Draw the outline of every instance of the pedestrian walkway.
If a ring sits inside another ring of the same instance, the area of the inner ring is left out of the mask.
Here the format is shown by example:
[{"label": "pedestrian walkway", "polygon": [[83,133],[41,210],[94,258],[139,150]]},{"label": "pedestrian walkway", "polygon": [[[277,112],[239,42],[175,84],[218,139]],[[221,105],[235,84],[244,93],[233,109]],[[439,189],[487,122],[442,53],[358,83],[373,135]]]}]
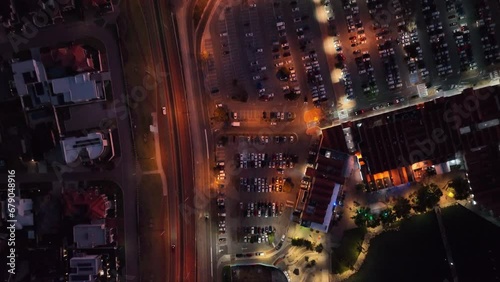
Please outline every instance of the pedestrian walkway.
[{"label": "pedestrian walkway", "polygon": [[458,278],[452,255],[451,249],[447,240],[446,231],[442,221],[441,211],[440,207],[436,206],[434,210],[436,214],[440,231],[441,236],[446,253],[448,261],[450,265],[450,269],[453,279],[454,282],[458,282]]},{"label": "pedestrian walkway", "polygon": [[[158,121],[156,112],[151,114],[153,120],[152,131],[154,136],[156,161],[157,163],[158,170],[150,173],[159,173],[161,178],[163,190],[163,195],[167,197],[167,183],[165,174],[163,170],[162,161],[160,156],[159,155],[161,151],[159,141],[159,136],[157,128],[158,126]],[[148,172],[144,172],[145,175]]]}]

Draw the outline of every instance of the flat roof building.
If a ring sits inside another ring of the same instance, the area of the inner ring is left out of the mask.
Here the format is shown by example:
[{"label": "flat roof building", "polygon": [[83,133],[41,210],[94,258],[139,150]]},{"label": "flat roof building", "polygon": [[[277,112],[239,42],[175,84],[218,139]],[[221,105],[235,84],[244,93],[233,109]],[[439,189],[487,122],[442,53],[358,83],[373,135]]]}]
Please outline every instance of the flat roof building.
[{"label": "flat roof building", "polygon": [[12,63],[12,68],[14,75],[14,81],[18,95],[22,97],[24,102],[25,108],[36,108],[47,105],[60,106],[64,106],[95,101],[101,101],[105,100],[105,83],[109,76],[109,73],[92,73],[88,72],[60,78],[52,79],[48,79],[45,67],[41,62],[34,60],[29,60]]},{"label": "flat roof building", "polygon": [[500,198],[500,187],[496,177],[500,172],[495,156],[499,156],[500,136],[500,86],[494,86],[478,89],[465,89],[462,94],[449,97],[443,97],[411,107],[362,119],[351,125],[351,130],[358,147],[362,170],[370,187],[379,189],[419,180],[430,166],[449,167],[465,163],[475,198],[478,203],[484,205],[498,214],[500,210],[498,203]]},{"label": "flat roof building", "polygon": [[[300,224],[326,233],[329,230],[335,208],[337,206],[338,198],[342,190],[346,177],[349,173],[348,164],[349,155],[329,148],[323,147],[321,142],[312,167],[307,167],[303,181],[310,183],[301,185],[301,190],[298,195],[297,212],[300,212]],[[325,140],[323,135],[322,140]]]},{"label": "flat roof building", "polygon": [[73,163],[80,159],[80,160],[87,161],[97,160],[97,159],[105,156],[110,147],[110,143],[107,136],[100,132],[92,132],[84,136],[74,137],[65,137],[60,141],[65,161],[68,164]]},{"label": "flat roof building", "polygon": [[102,274],[103,267],[101,257],[100,255],[87,255],[79,257],[74,257],[70,259],[70,265],[69,282],[88,282],[97,281],[98,276]]},{"label": "flat roof building", "polygon": [[81,249],[85,249],[97,247],[106,245],[112,243],[111,235],[108,229],[104,223],[100,224],[81,224],[73,226],[73,238],[77,248]]}]

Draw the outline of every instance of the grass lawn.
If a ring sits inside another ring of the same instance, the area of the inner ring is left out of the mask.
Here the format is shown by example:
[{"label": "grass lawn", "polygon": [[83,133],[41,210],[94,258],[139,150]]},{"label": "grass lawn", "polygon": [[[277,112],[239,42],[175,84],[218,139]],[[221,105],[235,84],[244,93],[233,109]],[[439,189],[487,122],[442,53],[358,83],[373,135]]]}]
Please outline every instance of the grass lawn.
[{"label": "grass lawn", "polygon": [[[500,228],[485,220],[462,206],[458,205],[442,209],[443,223],[445,227],[448,241],[452,250],[452,254],[457,271],[459,281],[497,281],[500,277]],[[496,271],[492,268],[496,267]]]},{"label": "grass lawn", "polygon": [[222,276],[223,282],[231,282],[231,267],[227,265],[223,267]]},{"label": "grass lawn", "polygon": [[141,281],[166,281],[164,269],[166,264],[165,255],[165,247],[164,240],[159,240],[161,227],[163,226],[163,195],[161,179],[159,174],[151,174],[149,175],[143,175],[139,185],[138,198],[139,238],[141,254],[140,261],[140,269]]},{"label": "grass lawn", "polygon": [[[119,19],[126,27],[123,37],[120,43],[122,47],[124,60],[124,74],[126,82],[128,95],[138,87],[145,87],[144,82],[148,72],[152,72],[155,69],[152,60],[148,30],[152,30],[147,26],[143,15],[145,12],[137,0],[130,1],[122,1],[120,5],[121,13]],[[143,171],[157,170],[156,162],[149,159],[155,156],[154,139],[149,127],[152,123],[151,113],[157,111],[156,106],[156,89],[151,90],[146,90],[145,98],[134,102],[130,97],[129,108],[133,124],[137,127],[133,131],[138,159]],[[154,33],[153,36],[158,36]]]},{"label": "grass lawn", "polygon": [[357,228],[345,231],[340,246],[332,251],[332,255],[331,259],[333,272],[337,274],[342,273],[347,270],[354,265],[359,255],[360,251],[359,247],[362,243],[364,239],[366,232],[366,228]]},{"label": "grass lawn", "polygon": [[388,231],[372,239],[370,247],[366,258],[360,270],[347,281],[352,282],[362,282],[366,281],[375,282],[398,282],[402,281],[407,282],[435,282],[441,282],[445,279],[450,279],[449,266],[445,260],[446,256],[440,235],[439,229],[436,216],[433,211],[425,214],[413,217],[402,222],[399,231]]}]

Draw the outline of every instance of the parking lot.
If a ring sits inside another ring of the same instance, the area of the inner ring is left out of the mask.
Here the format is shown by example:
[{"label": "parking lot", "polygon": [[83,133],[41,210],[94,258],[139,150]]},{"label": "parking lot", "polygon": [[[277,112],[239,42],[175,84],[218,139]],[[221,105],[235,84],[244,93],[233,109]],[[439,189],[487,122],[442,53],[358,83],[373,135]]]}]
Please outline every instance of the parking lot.
[{"label": "parking lot", "polygon": [[219,243],[222,250],[221,254],[233,254],[254,253],[268,250],[276,247],[288,227],[297,192],[304,169],[307,153],[300,149],[304,146],[309,146],[310,138],[303,138],[294,133],[266,134],[251,133],[247,132],[227,135],[228,143],[224,146],[218,145],[216,157],[215,169],[219,186],[219,193],[217,199],[217,218],[219,234]]},{"label": "parking lot", "polygon": [[[395,104],[405,103],[416,97],[428,95],[427,89],[434,92],[453,88],[462,83],[471,83],[488,76],[489,72],[497,68],[498,57],[498,23],[492,12],[499,9],[497,2],[489,0],[418,0],[376,0],[308,1],[290,0],[236,1],[222,0],[209,26],[209,37],[204,40],[204,47],[207,54],[205,68],[205,85],[210,92],[213,108],[224,107],[228,114],[229,121],[212,123],[212,128],[216,141],[225,135],[227,142],[217,145],[214,172],[217,190],[216,209],[211,220],[216,221],[219,254],[239,255],[259,253],[278,245],[290,222],[290,217],[303,174],[309,145],[312,137],[305,134],[304,112],[315,107],[345,109],[351,117],[357,115],[389,108]],[[388,185],[392,179],[383,179],[371,185],[379,188]]]},{"label": "parking lot", "polygon": [[354,115],[386,107],[398,102],[394,100],[408,99],[414,97],[418,92],[416,86],[420,84],[438,89],[455,87],[460,79],[474,80],[480,78],[481,70],[498,63],[498,54],[496,20],[491,18],[491,6],[496,7],[498,3],[486,0],[477,1],[461,0],[436,1],[430,0],[415,1],[395,0],[386,1],[378,0],[358,1],[352,0],[326,1],[322,8],[327,16],[326,29],[335,50],[332,55],[336,69],[343,69],[339,77],[341,87],[334,87],[339,91],[336,95],[352,101]]}]

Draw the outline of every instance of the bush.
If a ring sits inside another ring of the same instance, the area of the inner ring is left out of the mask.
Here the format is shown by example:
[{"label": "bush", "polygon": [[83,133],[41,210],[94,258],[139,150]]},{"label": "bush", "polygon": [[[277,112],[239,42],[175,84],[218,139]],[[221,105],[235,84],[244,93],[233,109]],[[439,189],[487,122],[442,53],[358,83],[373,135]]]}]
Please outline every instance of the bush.
[{"label": "bush", "polygon": [[456,177],[458,178],[454,178],[449,184],[449,187],[454,189],[454,198],[458,200],[462,200],[467,199],[470,194],[470,188],[469,184],[467,180],[461,177]]},{"label": "bush", "polygon": [[317,247],[316,245],[315,251],[319,253],[321,253],[323,250],[323,245],[320,243]]}]

